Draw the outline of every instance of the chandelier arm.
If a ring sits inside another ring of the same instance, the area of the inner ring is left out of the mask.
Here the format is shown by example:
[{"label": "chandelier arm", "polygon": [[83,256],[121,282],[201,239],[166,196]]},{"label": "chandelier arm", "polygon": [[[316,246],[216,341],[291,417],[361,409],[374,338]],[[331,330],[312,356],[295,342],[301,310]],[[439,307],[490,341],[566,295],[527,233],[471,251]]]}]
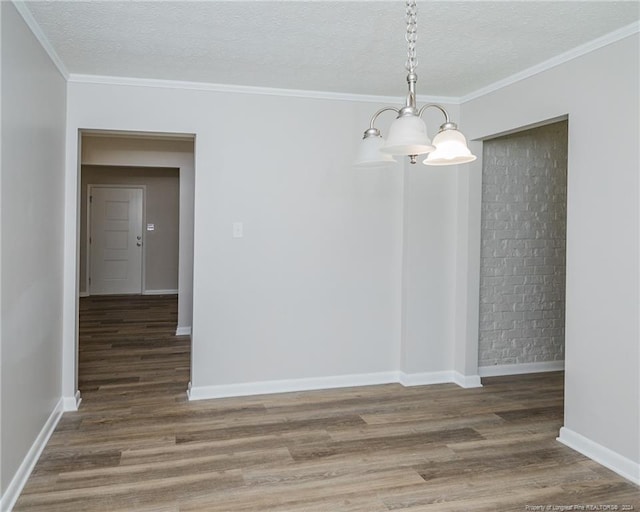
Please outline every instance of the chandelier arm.
[{"label": "chandelier arm", "polygon": [[421,117],[425,110],[432,107],[437,109],[441,111],[445,118],[445,123],[443,124],[449,124],[451,123],[449,115],[447,111],[441,105],[435,104],[427,104],[420,108],[419,113],[418,111],[418,116]]},{"label": "chandelier arm", "polygon": [[370,121],[370,129],[375,129],[374,124],[377,119],[383,112],[388,111],[394,111],[397,115],[399,112],[398,108],[392,107],[383,107],[373,114]]}]

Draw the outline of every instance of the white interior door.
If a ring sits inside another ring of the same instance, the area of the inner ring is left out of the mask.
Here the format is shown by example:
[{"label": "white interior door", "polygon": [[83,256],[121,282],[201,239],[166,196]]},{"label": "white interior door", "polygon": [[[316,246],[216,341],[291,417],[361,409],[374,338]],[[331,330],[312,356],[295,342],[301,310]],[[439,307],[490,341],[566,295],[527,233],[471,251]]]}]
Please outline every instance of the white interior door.
[{"label": "white interior door", "polygon": [[105,294],[140,294],[142,290],[143,188],[107,187],[95,187],[90,188],[90,192],[89,275],[89,284],[90,294],[98,295]]}]

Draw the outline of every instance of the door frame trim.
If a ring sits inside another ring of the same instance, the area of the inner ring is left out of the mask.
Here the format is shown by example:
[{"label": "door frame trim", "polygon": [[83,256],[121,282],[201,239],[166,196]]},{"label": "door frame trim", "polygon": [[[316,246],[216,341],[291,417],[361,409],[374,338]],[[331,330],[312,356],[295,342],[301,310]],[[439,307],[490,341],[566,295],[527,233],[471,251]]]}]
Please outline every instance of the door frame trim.
[{"label": "door frame trim", "polygon": [[91,202],[90,200],[92,189],[99,188],[142,189],[142,244],[141,267],[141,294],[145,294],[146,290],[146,228],[146,185],[126,184],[87,184],[86,218],[87,222],[86,227],[86,238],[85,242],[86,246],[86,260],[85,264],[86,268],[85,283],[86,296],[91,296],[91,288],[90,284],[91,270],[91,245],[89,241],[91,233]]}]

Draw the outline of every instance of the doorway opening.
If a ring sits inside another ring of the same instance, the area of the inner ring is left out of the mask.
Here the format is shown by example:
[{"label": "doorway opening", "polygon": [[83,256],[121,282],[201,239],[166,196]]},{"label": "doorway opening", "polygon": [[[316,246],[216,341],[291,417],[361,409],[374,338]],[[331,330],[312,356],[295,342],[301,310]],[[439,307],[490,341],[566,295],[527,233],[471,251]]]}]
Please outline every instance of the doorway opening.
[{"label": "doorway opening", "polygon": [[484,141],[482,187],[479,344],[478,362],[480,376],[487,376],[560,370],[564,368],[565,289],[568,121],[564,120]]},{"label": "doorway opening", "polygon": [[80,131],[78,239],[79,250],[76,373],[77,388],[85,399],[96,394],[109,399],[109,393],[153,393],[154,382],[160,394],[165,393],[169,382],[185,391],[190,380],[193,268],[194,136],[184,135],[119,132]]}]

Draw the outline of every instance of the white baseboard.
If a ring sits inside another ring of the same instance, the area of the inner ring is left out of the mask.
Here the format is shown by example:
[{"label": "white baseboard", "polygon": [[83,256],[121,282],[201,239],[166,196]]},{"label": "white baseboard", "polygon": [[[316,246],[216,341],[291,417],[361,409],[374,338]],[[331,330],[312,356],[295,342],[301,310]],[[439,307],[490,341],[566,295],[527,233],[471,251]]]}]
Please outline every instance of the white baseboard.
[{"label": "white baseboard", "polygon": [[190,400],[196,400],[257,395],[327,389],[398,383],[406,387],[446,383],[455,383],[464,388],[481,387],[479,376],[464,376],[456,372],[446,371],[417,373],[409,374],[402,372],[391,371],[385,372],[314,378],[280,380],[209,386],[193,386],[189,382],[188,396]]},{"label": "white baseboard", "polygon": [[177,295],[179,290],[175,289],[158,289],[156,290],[144,290],[142,294],[143,295]]},{"label": "white baseboard", "polygon": [[64,400],[61,398],[48,418],[23,460],[8,486],[5,492],[0,499],[0,510],[5,511],[10,511],[14,506],[31,473],[47,443],[62,416]]},{"label": "white baseboard", "polygon": [[565,427],[561,427],[559,434],[558,441],[613,471],[623,477],[640,486],[640,463],[635,462]]},{"label": "white baseboard", "polygon": [[79,297],[88,297],[90,296],[89,292],[85,291],[81,291],[80,293],[79,291]]},{"label": "white baseboard", "polygon": [[406,387],[428,385],[446,383],[453,383],[453,372],[447,371],[438,371],[436,372],[409,373],[399,372],[398,379],[399,383]]},{"label": "white baseboard", "polygon": [[442,371],[438,372],[431,372],[408,374],[404,373],[400,373],[400,382],[404,387],[436,384],[443,383],[454,383],[463,388],[469,388],[482,387],[479,375],[466,376],[456,371]]},{"label": "white baseboard", "polygon": [[197,400],[214,398],[233,397],[302,391],[372,385],[384,384],[398,382],[398,372],[381,372],[377,373],[326,377],[280,380],[244,383],[226,385],[204,386],[193,386],[189,385],[188,396],[190,400]]},{"label": "white baseboard", "polygon": [[479,377],[485,377],[502,376],[523,374],[560,371],[564,370],[565,365],[564,360],[560,361],[554,361],[530,363],[499,365],[479,367]]},{"label": "white baseboard", "polygon": [[63,403],[63,412],[70,412],[77,411],[82,400],[80,391],[78,390],[73,397],[62,397]]},{"label": "white baseboard", "polygon": [[482,386],[480,375],[471,375],[467,376],[455,371],[453,373],[453,381],[458,385],[463,388],[477,388]]},{"label": "white baseboard", "polygon": [[191,335],[192,330],[191,326],[178,326],[176,330],[176,336],[180,336]]}]

